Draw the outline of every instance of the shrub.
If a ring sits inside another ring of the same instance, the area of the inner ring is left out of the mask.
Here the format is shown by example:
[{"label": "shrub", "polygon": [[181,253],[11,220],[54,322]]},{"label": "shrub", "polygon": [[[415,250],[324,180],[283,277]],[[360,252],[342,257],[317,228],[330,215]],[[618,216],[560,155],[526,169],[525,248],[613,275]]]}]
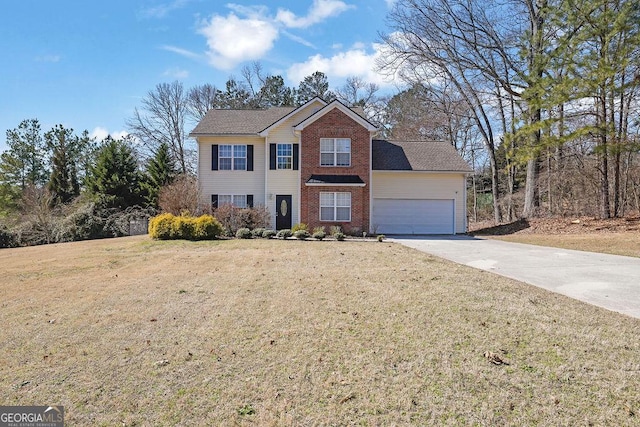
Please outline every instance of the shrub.
[{"label": "shrub", "polygon": [[318,231],[314,231],[314,232],[312,236],[313,238],[318,240],[322,240],[326,237],[326,233],[322,230]]},{"label": "shrub", "polygon": [[152,238],[164,240],[173,238],[172,229],[173,229],[172,225],[175,217],[173,214],[168,213],[164,213],[150,219],[149,224],[149,233]]},{"label": "shrub", "polygon": [[261,237],[264,238],[271,238],[275,237],[277,233],[276,232],[275,230],[267,229],[265,229]]},{"label": "shrub", "polygon": [[222,227],[217,219],[210,215],[203,215],[196,218],[184,215],[178,216],[169,213],[165,213],[149,219],[149,233],[152,238],[161,240],[172,239],[202,240],[209,239],[216,239],[222,232]]},{"label": "shrub", "polygon": [[194,219],[193,234],[192,238],[195,240],[210,240],[216,238],[222,234],[222,227],[220,223],[217,219],[210,215],[202,215],[199,217]]},{"label": "shrub", "polygon": [[250,239],[252,238],[252,234],[250,229],[246,228],[241,228],[239,229],[238,229],[235,235],[237,238],[244,239]]},{"label": "shrub", "polygon": [[386,236],[383,234],[381,234],[377,236],[377,241],[379,242],[383,242],[383,240],[384,240]]},{"label": "shrub", "polygon": [[277,238],[284,239],[288,238],[292,236],[292,233],[290,229],[281,229],[283,230],[279,230],[276,235]]},{"label": "shrub", "polygon": [[257,227],[259,228],[254,228],[251,232],[252,236],[256,238],[261,238],[265,230],[265,228],[261,227]]},{"label": "shrub", "polygon": [[308,227],[307,224],[303,223],[297,223],[299,224],[295,224],[291,229],[292,233],[294,233],[301,230],[308,231]]},{"label": "shrub", "polygon": [[214,212],[215,216],[221,223],[225,231],[228,235],[233,236],[241,228],[246,228],[251,229],[268,227],[270,223],[270,215],[266,207],[262,206],[258,206],[253,208],[239,208],[229,204],[225,204],[217,208]]},{"label": "shrub", "polygon": [[338,233],[342,233],[342,229],[341,227],[337,225],[334,225],[330,227],[330,234],[331,236],[335,236]]},{"label": "shrub", "polygon": [[299,229],[293,233],[293,236],[300,240],[304,240],[309,237],[310,237],[310,235],[308,231],[303,229]]},{"label": "shrub", "polygon": [[17,243],[16,235],[11,231],[4,225],[0,225],[0,248],[8,248],[15,247]]},{"label": "shrub", "polygon": [[344,241],[345,239],[345,234],[341,232],[336,232],[333,236],[336,240],[340,241]]}]

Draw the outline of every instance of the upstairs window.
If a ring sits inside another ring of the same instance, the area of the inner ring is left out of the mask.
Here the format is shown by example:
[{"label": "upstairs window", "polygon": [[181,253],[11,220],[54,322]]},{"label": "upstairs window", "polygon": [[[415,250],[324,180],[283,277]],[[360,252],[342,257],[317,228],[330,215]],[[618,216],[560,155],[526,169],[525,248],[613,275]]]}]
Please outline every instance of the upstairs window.
[{"label": "upstairs window", "polygon": [[247,170],[247,145],[219,145],[218,150],[218,164],[219,170]]},{"label": "upstairs window", "polygon": [[320,162],[321,166],[351,166],[351,140],[348,138],[320,138]]},{"label": "upstairs window", "polygon": [[292,144],[277,144],[277,152],[276,161],[278,170],[288,169],[292,169],[293,165],[293,149]]}]

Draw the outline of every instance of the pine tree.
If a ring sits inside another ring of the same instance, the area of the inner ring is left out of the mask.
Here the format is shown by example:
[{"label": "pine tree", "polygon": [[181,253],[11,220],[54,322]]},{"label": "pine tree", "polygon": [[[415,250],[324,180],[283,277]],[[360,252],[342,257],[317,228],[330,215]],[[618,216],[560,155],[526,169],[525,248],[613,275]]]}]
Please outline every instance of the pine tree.
[{"label": "pine tree", "polygon": [[99,199],[105,207],[123,209],[132,206],[142,204],[143,200],[141,193],[140,176],[138,169],[136,156],[128,144],[121,140],[114,140],[107,136],[98,152],[95,165],[90,168],[87,178],[87,190]]},{"label": "pine tree", "polygon": [[171,157],[169,151],[169,147],[165,144],[161,144],[154,156],[149,161],[147,165],[145,179],[143,183],[143,187],[146,191],[147,195],[147,201],[149,205],[157,207],[159,190],[164,186],[173,182],[177,174],[175,163]]},{"label": "pine tree", "polygon": [[73,135],[73,129],[66,129],[61,125],[56,125],[53,129],[45,134],[45,140],[48,147],[52,153],[52,168],[48,188],[53,195],[54,204],[65,204],[70,202],[80,194],[80,185],[78,177],[77,152],[78,138]]}]

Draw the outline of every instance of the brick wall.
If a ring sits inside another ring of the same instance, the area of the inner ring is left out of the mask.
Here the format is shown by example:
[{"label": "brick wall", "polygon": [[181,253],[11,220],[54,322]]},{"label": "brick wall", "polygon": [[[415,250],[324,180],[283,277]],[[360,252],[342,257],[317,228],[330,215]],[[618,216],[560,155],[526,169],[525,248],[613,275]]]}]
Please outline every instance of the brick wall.
[{"label": "brick wall", "polygon": [[[370,158],[370,134],[367,129],[336,108],[326,114],[303,130],[301,137],[301,222],[308,224],[311,230],[318,226],[325,226],[328,230],[331,225],[342,225],[345,232],[369,230]],[[322,222],[319,219],[319,192],[351,192],[351,223]],[[351,167],[328,167],[320,166],[320,138],[351,138]],[[365,182],[365,187],[345,186],[308,187],[304,184],[313,174],[324,175],[357,175]]]}]

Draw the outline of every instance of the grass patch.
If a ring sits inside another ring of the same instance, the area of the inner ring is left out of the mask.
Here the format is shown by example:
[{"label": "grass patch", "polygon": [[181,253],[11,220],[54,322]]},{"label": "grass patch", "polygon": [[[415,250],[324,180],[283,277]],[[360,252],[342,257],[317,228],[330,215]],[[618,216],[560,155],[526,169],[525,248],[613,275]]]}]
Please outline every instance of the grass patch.
[{"label": "grass patch", "polygon": [[[636,425],[640,411],[639,321],[504,278],[461,266],[395,244],[359,241],[321,244],[296,244],[274,240],[236,240],[209,242],[154,242],[145,237],[127,238],[3,250],[0,254],[3,276],[0,286],[0,394],[3,405],[63,404],[69,425],[389,425],[406,424],[429,425]],[[495,364],[485,356],[489,353],[504,363]]]},{"label": "grass patch", "polygon": [[481,236],[489,238],[512,242],[554,247],[577,250],[635,257],[640,257],[640,233],[636,232],[622,232],[623,233],[555,234],[518,234],[506,236]]}]

